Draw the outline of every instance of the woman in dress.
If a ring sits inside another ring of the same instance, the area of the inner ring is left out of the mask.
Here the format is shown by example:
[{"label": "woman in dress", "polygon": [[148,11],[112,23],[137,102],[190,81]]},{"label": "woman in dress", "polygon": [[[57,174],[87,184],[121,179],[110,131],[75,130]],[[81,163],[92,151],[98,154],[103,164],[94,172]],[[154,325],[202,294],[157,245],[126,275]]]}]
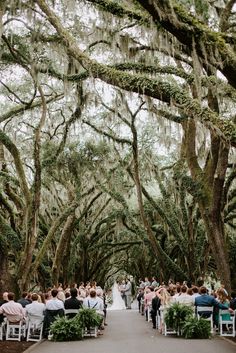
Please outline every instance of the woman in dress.
[{"label": "woman in dress", "polygon": [[161,304],[160,309],[160,323],[159,332],[162,333],[164,329],[164,318],[166,310],[170,305],[171,301],[171,297],[169,293],[165,287],[162,287],[157,290],[156,294],[160,300]]},{"label": "woman in dress", "polygon": [[112,305],[106,310],[125,310],[126,308],[125,304],[121,296],[121,292],[119,290],[118,284],[115,282],[112,288],[112,295],[113,301]]}]

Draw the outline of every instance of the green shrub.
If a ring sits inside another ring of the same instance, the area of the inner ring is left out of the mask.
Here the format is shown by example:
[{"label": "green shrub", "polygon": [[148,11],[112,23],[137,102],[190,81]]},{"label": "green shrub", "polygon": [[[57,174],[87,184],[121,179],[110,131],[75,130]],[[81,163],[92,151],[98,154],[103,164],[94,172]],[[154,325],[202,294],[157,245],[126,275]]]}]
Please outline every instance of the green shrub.
[{"label": "green shrub", "polygon": [[98,314],[97,313],[95,309],[87,308],[82,308],[84,309],[80,309],[78,314],[76,315],[74,319],[79,322],[80,326],[83,328],[98,327],[101,325],[103,318]]},{"label": "green shrub", "polygon": [[53,322],[50,327],[50,333],[53,335],[52,338],[55,341],[66,341],[81,340],[83,336],[83,329],[78,320],[77,320],[75,316],[73,319],[69,319],[65,317],[60,317]]},{"label": "green shrub", "polygon": [[195,317],[191,317],[193,318],[188,318],[188,319],[184,324],[182,328],[182,335],[186,338],[193,338],[206,339],[210,337],[211,335],[211,331],[210,322],[202,318],[198,319]]},{"label": "green shrub", "polygon": [[184,324],[188,318],[193,316],[193,311],[192,307],[178,303],[175,303],[169,307],[166,312],[165,317],[165,322],[167,326],[167,327],[172,328],[179,334],[181,331]]}]

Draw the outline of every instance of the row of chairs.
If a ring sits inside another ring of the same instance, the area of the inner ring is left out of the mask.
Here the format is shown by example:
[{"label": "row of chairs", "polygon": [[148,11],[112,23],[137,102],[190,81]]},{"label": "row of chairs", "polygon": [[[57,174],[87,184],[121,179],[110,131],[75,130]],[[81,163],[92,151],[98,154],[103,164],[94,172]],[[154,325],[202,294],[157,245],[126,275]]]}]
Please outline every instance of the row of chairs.
[{"label": "row of chairs", "polygon": [[[4,334],[7,340],[21,341],[21,338],[26,338],[26,341],[39,341],[42,339],[43,331],[43,317],[39,317],[34,315],[28,315],[26,322],[20,319],[16,322],[12,322],[9,316],[0,324],[0,340],[3,340]],[[83,337],[98,337],[98,327],[92,327],[88,330],[86,328]],[[65,309],[65,315],[76,315],[79,311],[79,309]]]},{"label": "row of chairs", "polygon": [[[219,310],[219,332],[220,336],[236,337],[236,313],[230,314],[229,310]],[[196,306],[196,313],[198,320],[199,318],[203,318],[206,320],[210,322],[211,332],[212,334],[214,330],[213,313],[213,307],[200,306]],[[162,321],[163,327],[163,333],[166,337],[169,334],[178,334],[176,331],[171,328],[168,328],[165,322],[164,318],[165,314],[165,310],[160,310],[160,314],[157,315],[157,319],[158,327],[160,327]],[[206,317],[202,315],[205,311],[206,312],[208,313],[207,317]],[[194,309],[193,311],[193,316],[194,314]]]},{"label": "row of chairs", "polygon": [[43,319],[38,317],[38,316],[29,315],[27,319],[27,323],[20,319],[16,322],[12,322],[9,318],[10,317],[7,318],[1,323],[0,328],[0,340],[3,340],[4,333],[6,337],[6,340],[17,341],[21,341],[22,336],[23,337],[28,341],[38,341],[42,339],[43,325]]}]

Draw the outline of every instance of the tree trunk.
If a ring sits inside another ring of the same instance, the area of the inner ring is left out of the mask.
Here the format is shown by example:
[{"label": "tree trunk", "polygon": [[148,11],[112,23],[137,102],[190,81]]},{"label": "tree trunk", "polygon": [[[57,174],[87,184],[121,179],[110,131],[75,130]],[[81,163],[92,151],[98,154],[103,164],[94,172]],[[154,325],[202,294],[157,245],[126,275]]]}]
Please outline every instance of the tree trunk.
[{"label": "tree trunk", "polygon": [[228,161],[229,148],[224,145],[220,140],[212,136],[211,152],[209,154],[207,163],[204,170],[199,167],[195,150],[196,129],[194,120],[190,120],[187,124],[183,125],[185,132],[185,151],[192,179],[201,185],[201,194],[197,199],[202,218],[204,222],[212,253],[216,263],[219,279],[225,284],[227,291],[231,291],[230,276],[230,268],[229,264],[226,240],[224,234],[224,225],[221,213],[224,195],[223,190]]},{"label": "tree trunk", "polygon": [[53,263],[52,270],[52,281],[54,285],[58,285],[58,280],[60,275],[61,265],[64,258],[64,253],[68,246],[68,243],[70,243],[71,237],[72,232],[74,227],[75,215],[73,214],[68,217],[66,222],[63,228],[62,233],[57,246],[56,252]]}]

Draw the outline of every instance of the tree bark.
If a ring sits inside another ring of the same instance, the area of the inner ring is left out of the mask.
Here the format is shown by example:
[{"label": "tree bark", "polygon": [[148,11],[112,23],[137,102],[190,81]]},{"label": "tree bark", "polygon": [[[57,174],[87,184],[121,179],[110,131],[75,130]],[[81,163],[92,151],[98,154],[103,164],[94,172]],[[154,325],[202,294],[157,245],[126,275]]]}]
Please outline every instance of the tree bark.
[{"label": "tree bark", "polygon": [[[52,267],[52,281],[54,285],[57,285],[58,283],[61,267],[61,265],[63,261],[65,249],[67,249],[68,245],[68,243],[70,244],[71,237],[74,226],[75,218],[75,214],[70,214],[72,215],[69,215],[64,226],[57,246],[55,255]],[[67,261],[68,263],[68,259],[67,257]]]}]

